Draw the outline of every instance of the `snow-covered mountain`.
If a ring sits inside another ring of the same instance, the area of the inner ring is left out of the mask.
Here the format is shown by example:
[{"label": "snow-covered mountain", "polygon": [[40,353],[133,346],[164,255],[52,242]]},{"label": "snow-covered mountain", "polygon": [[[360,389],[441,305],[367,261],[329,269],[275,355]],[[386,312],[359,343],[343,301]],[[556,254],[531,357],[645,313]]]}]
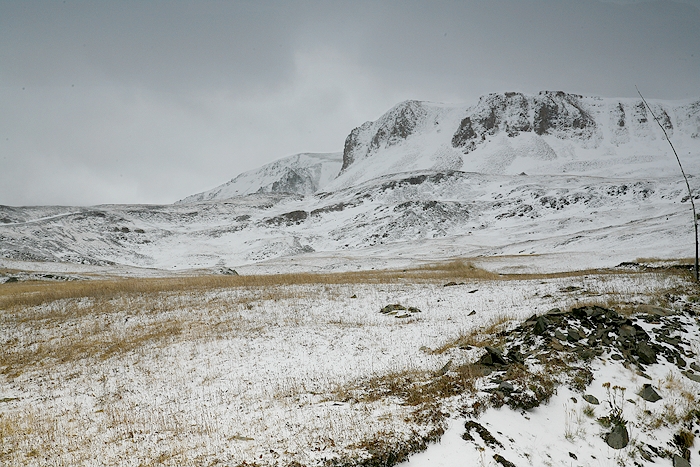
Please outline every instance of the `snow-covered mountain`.
[{"label": "snow-covered mountain", "polygon": [[342,153],[302,153],[283,158],[253,170],[242,173],[230,181],[211,190],[186,197],[177,203],[193,203],[212,200],[218,200],[255,193],[280,193],[311,194],[323,188],[338,175],[342,164]]},{"label": "snow-covered mountain", "polygon": [[343,190],[307,196],[282,194],[254,194],[217,202],[156,206],[98,206],[90,208],[0,208],[0,257],[28,261],[59,261],[92,264],[115,264],[166,269],[210,268],[220,264],[235,266],[286,256],[330,254],[343,256],[358,255],[368,258],[401,257],[430,260],[459,256],[593,252],[606,252],[614,263],[638,257],[658,256],[677,257],[689,256],[693,230],[686,190],[681,178],[619,179],[566,175],[495,175],[448,171],[425,171],[383,176]]},{"label": "snow-covered mountain", "polygon": [[[555,91],[529,96],[517,93],[489,94],[470,107],[408,101],[396,106],[375,122],[368,122],[350,132],[342,154],[304,154],[288,157],[241,175],[215,189],[189,197],[171,206],[128,206],[0,208],[0,267],[3,259],[121,265],[167,269],[211,268],[218,265],[237,266],[283,257],[338,258],[337,263],[347,264],[349,257],[434,260],[448,257],[510,254],[585,253],[588,258],[602,258],[602,265],[645,256],[680,257],[692,255],[693,229],[687,192],[675,159],[661,131],[638,99],[587,98]],[[661,120],[682,159],[694,190],[699,189],[700,157],[700,101],[650,101],[653,110]]]},{"label": "snow-covered mountain", "polygon": [[[516,93],[491,94],[484,96],[473,106],[455,106],[415,101],[406,101],[396,106],[376,121],[365,123],[351,132],[345,143],[341,175],[325,188],[331,190],[351,186],[379,175],[416,170],[459,170],[492,174],[570,174],[625,177],[672,176],[679,171],[662,132],[640,99],[616,99],[580,96],[561,92],[542,92],[536,95]],[[668,132],[680,154],[689,155],[688,164],[700,164],[697,156],[700,143],[700,101],[682,101],[678,102],[650,100],[650,105]]]}]

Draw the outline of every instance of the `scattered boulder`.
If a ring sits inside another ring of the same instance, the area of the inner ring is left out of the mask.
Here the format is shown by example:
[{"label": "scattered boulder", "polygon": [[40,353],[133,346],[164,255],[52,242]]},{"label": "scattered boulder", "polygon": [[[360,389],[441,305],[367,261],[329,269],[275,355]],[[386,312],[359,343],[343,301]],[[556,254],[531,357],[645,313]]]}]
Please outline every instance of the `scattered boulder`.
[{"label": "scattered boulder", "polygon": [[385,314],[395,314],[400,310],[406,310],[406,307],[403,306],[399,304],[389,304],[391,305],[387,305],[380,310],[380,313]]},{"label": "scattered boulder", "polygon": [[683,373],[685,376],[693,381],[700,383],[700,374],[695,374],[685,371],[687,372],[683,372]]},{"label": "scattered boulder", "polygon": [[680,456],[676,454],[674,454],[673,459],[673,467],[691,467],[691,465],[688,460],[687,460]]},{"label": "scattered boulder", "polygon": [[499,454],[494,454],[493,458],[496,462],[500,464],[504,467],[517,467],[513,463],[509,461]]},{"label": "scattered boulder", "polygon": [[639,393],[640,397],[649,402],[653,403],[657,401],[663,399],[650,384],[644,384],[641,389]]},{"label": "scattered boulder", "polygon": [[588,394],[583,396],[583,399],[590,404],[595,405],[599,405],[599,400],[594,396]]},{"label": "scattered boulder", "polygon": [[485,349],[487,353],[480,358],[480,363],[487,366],[501,365],[505,365],[506,361],[503,357],[503,353],[498,349],[486,345]]},{"label": "scattered boulder", "polygon": [[629,434],[627,429],[623,424],[619,424],[614,426],[612,431],[607,435],[605,441],[611,448],[616,449],[621,449],[627,446],[629,442]]},{"label": "scattered boulder", "polygon": [[227,275],[238,276],[239,274],[233,269],[226,267],[222,267],[218,269],[218,272],[223,275]]}]

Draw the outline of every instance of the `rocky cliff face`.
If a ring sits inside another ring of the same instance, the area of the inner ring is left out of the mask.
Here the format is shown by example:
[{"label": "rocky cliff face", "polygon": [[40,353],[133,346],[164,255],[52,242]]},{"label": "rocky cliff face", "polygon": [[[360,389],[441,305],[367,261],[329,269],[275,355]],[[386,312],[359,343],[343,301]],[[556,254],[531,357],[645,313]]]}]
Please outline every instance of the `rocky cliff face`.
[{"label": "rocky cliff face", "polygon": [[286,157],[265,165],[257,169],[242,173],[227,183],[208,191],[189,196],[178,203],[187,203],[217,200],[256,193],[268,193],[311,194],[321,189],[339,173],[342,157],[341,153],[303,153]]},{"label": "rocky cliff face", "polygon": [[366,157],[380,150],[394,145],[404,140],[416,131],[424,122],[428,115],[425,104],[411,99],[396,106],[375,122],[367,122],[352,131],[345,141],[341,172],[345,170],[355,161]]},{"label": "rocky cliff face", "polygon": [[511,138],[523,132],[532,132],[541,136],[547,134],[565,138],[573,137],[585,139],[591,139],[596,135],[597,125],[594,119],[581,102],[582,97],[560,92],[543,92],[536,96],[526,96],[520,93],[490,94],[481,98],[475,107],[469,110],[467,116],[463,118],[452,138],[453,147],[462,149],[466,152],[470,152],[489,135],[494,135],[499,132],[504,132]]},{"label": "rocky cliff face", "polygon": [[[407,101],[396,106],[375,122],[367,122],[352,131],[345,141],[342,169],[337,179],[329,184],[329,189],[345,188],[381,175],[418,170],[460,170],[494,174],[517,174],[522,172],[541,174],[570,174],[604,176],[613,173],[619,176],[644,176],[647,171],[661,169],[668,177],[676,173],[675,160],[667,157],[669,149],[662,132],[640,99],[615,99],[584,96],[557,91],[544,91],[534,95],[512,92],[484,95],[473,106],[457,106],[414,101]],[[700,140],[700,101],[677,102],[652,100],[649,105],[676,146],[687,155],[696,153]]]},{"label": "rocky cliff face", "polygon": [[[330,255],[367,249],[394,257],[400,254],[481,255],[584,251],[609,252],[625,259],[654,255],[682,257],[693,231],[688,222],[688,196],[676,162],[659,127],[639,99],[602,99],[555,92],[545,92],[534,95],[511,93],[485,95],[472,107],[409,101],[399,104],[375,122],[368,122],[350,132],[343,153],[294,155],[242,174],[218,188],[192,196],[173,206],[137,206],[12,208],[0,206],[0,260],[60,261],[165,268],[213,267],[221,262],[234,265],[311,252]],[[700,102],[650,101],[652,109],[671,138],[689,175],[700,175]],[[697,194],[699,178],[690,177],[690,185]]]}]

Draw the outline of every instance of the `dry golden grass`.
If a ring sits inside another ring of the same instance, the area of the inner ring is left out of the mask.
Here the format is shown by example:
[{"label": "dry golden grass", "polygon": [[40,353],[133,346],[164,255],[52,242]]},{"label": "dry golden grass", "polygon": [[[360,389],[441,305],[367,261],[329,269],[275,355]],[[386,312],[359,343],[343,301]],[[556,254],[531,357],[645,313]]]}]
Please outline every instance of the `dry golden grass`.
[{"label": "dry golden grass", "polygon": [[499,342],[498,332],[505,330],[511,323],[518,321],[515,318],[504,313],[497,313],[489,317],[488,321],[483,326],[460,333],[457,337],[449,340],[437,348],[430,352],[436,355],[443,354],[456,347],[483,347],[487,345],[492,346],[497,346]]},{"label": "dry golden grass", "polygon": [[[528,280],[576,277],[591,275],[642,274],[642,272],[611,270],[587,270],[551,273],[525,274],[498,274],[477,267],[462,258],[414,268],[401,270],[374,270],[334,273],[307,273],[229,276],[219,275],[205,275],[158,278],[117,278],[62,282],[28,281],[0,284],[0,310],[6,310],[16,306],[33,306],[62,299],[89,297],[108,299],[130,295],[139,295],[178,291],[182,292],[247,287],[272,287],[290,285],[319,284],[355,284],[388,283],[409,280],[417,281],[502,280]],[[684,274],[684,271],[670,271],[669,273]]]},{"label": "dry golden grass", "polygon": [[252,287],[265,289],[271,294],[276,287],[292,285],[321,284],[354,284],[389,283],[407,279],[418,280],[440,280],[444,278],[470,279],[498,278],[495,274],[474,267],[449,264],[444,269],[437,266],[431,269],[364,271],[326,274],[310,273],[238,276],[227,276],[209,275],[167,278],[113,279],[104,279],[64,282],[30,281],[11,283],[0,285],[0,310],[10,310],[17,307],[31,307],[64,299],[90,298],[108,300],[130,296],[140,297],[172,292],[189,292],[209,290]]},{"label": "dry golden grass", "polygon": [[[22,375],[14,383],[19,384],[38,374],[63,373],[64,382],[71,378],[72,363],[81,368],[125,365],[171,349],[171,344],[198,344],[212,340],[264,335],[271,326],[272,334],[297,320],[318,319],[319,315],[297,316],[296,309],[308,308],[309,293],[316,302],[340,296],[339,305],[348,307],[347,297],[355,291],[348,284],[383,284],[363,289],[382,289],[377,301],[412,282],[429,285],[422,289],[440,292],[447,281],[477,283],[481,292],[498,293],[503,286],[498,282],[485,286],[488,281],[523,281],[509,284],[518,290],[529,285],[526,279],[546,279],[623,274],[634,276],[631,288],[642,282],[651,274],[668,274],[664,271],[639,276],[633,271],[582,271],[562,274],[500,275],[483,270],[464,260],[455,260],[412,269],[326,274],[290,274],[247,276],[201,276],[148,279],[102,279],[68,282],[25,282],[0,284],[0,329],[6,330],[0,343],[0,371],[10,379]],[[439,426],[440,416],[437,401],[474,390],[474,382],[483,374],[472,364],[454,363],[447,372],[418,370],[413,365],[391,367],[386,373],[338,384],[337,389],[313,394],[338,400],[353,400],[370,411],[371,405],[387,398],[398,403],[407,412],[396,415],[421,425]],[[37,456],[52,453],[66,465],[73,465],[65,452],[73,449],[86,455],[67,433],[82,433],[85,414],[80,419],[78,407],[62,415],[18,410],[0,415],[0,462],[20,459],[18,452],[38,466]],[[193,428],[185,412],[154,409],[142,412],[125,403],[114,403],[121,390],[105,390],[104,398],[88,416],[106,420],[104,429],[117,445],[133,443],[133,432],[149,433],[161,432],[176,439],[197,430],[202,439],[215,439],[223,429],[201,417]],[[441,346],[431,352],[435,355],[445,354],[456,346],[499,345],[497,333],[509,326],[515,317],[498,311],[479,328],[468,331],[444,344],[440,341],[427,343]],[[206,465],[188,456],[187,447],[144,453],[142,465]],[[282,399],[294,401],[296,396],[311,390],[294,381],[271,392],[277,402]],[[346,315],[339,313],[320,320],[337,325],[348,325]],[[233,431],[236,443],[252,441],[248,432]],[[553,281],[548,290],[572,283],[586,282],[582,280]],[[583,297],[596,305],[607,297]],[[354,326],[373,325],[363,321],[349,321]],[[617,295],[630,295],[628,290],[611,290]],[[444,289],[451,294],[459,295],[458,289]],[[436,417],[426,423],[419,417]],[[448,360],[452,357],[442,356],[435,360]],[[488,312],[502,309],[495,305]],[[197,440],[186,446],[193,449]],[[270,306],[275,300],[283,303]]]},{"label": "dry golden grass", "polygon": [[[483,270],[464,260],[454,260],[406,270],[364,271],[327,274],[312,273],[238,276],[200,276],[130,279],[112,279],[59,282],[37,281],[0,284],[0,325],[7,329],[21,327],[32,330],[36,337],[32,342],[8,340],[0,345],[0,371],[9,375],[21,374],[27,366],[43,365],[49,362],[66,363],[85,358],[106,359],[113,355],[128,352],[150,343],[171,342],[186,330],[186,339],[199,339],[249,329],[239,315],[230,311],[239,306],[250,307],[250,297],[237,299],[232,295],[222,302],[200,303],[203,294],[220,290],[255,290],[255,300],[262,301],[300,298],[300,289],[289,286],[316,284],[364,284],[406,282],[522,280],[556,278],[589,275],[590,271],[554,274],[515,275],[500,275]],[[511,321],[512,317],[496,313],[485,326],[465,333],[434,350],[434,354],[441,354],[456,346],[483,346],[484,336],[493,336]],[[219,316],[215,321],[206,323],[168,314],[193,308]],[[138,326],[130,327],[128,333],[113,330],[110,323],[117,319],[126,320],[130,315],[138,315],[142,320]],[[608,296],[588,298],[574,305],[624,306]],[[684,270],[669,270],[659,274],[685,274]],[[613,270],[597,272],[597,276],[621,273]],[[658,291],[658,303],[664,303],[664,291]],[[37,330],[50,330],[42,336]],[[74,326],[69,332],[64,328],[69,325]],[[75,329],[81,329],[76,338]]]}]

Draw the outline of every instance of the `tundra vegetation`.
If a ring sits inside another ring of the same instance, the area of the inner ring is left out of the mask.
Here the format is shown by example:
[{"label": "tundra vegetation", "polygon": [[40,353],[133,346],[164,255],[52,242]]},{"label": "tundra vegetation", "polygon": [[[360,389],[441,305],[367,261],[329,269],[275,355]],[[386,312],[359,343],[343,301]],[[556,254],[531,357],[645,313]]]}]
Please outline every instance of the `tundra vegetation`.
[{"label": "tundra vegetation", "polygon": [[[492,441],[478,418],[488,410],[501,407],[524,414],[548,402],[560,387],[584,397],[600,360],[621,361],[626,367],[642,374],[656,362],[674,360],[663,381],[648,380],[664,397],[653,409],[625,402],[633,388],[612,387],[601,405],[568,409],[564,437],[571,442],[582,439],[594,423],[605,437],[628,428],[624,452],[638,461],[660,457],[690,458],[698,423],[698,388],[700,335],[675,346],[679,330],[696,327],[699,292],[686,266],[672,267],[649,260],[619,268],[551,274],[502,275],[480,269],[461,259],[412,269],[344,273],[241,276],[204,276],[130,279],[118,278],[71,281],[19,281],[0,284],[0,461],[6,465],[393,465],[441,438],[451,417],[467,417],[464,438],[485,441],[498,463],[508,462],[502,439]],[[663,429],[672,434],[673,445],[649,445],[630,427],[642,419],[647,430]],[[633,330],[646,347],[624,340]]]}]

